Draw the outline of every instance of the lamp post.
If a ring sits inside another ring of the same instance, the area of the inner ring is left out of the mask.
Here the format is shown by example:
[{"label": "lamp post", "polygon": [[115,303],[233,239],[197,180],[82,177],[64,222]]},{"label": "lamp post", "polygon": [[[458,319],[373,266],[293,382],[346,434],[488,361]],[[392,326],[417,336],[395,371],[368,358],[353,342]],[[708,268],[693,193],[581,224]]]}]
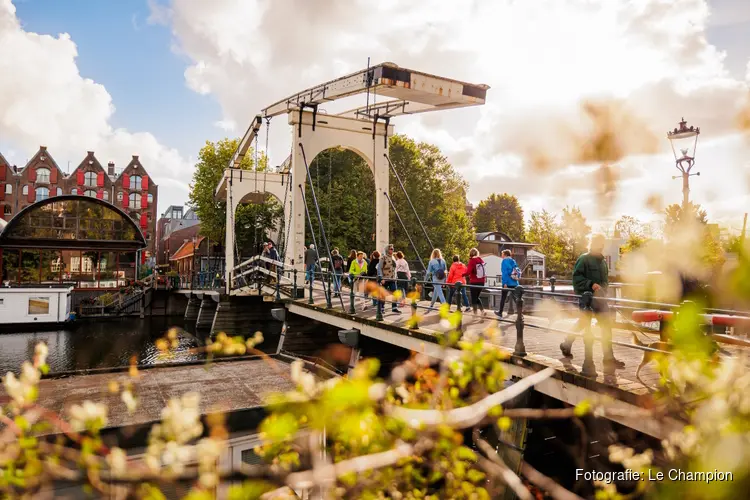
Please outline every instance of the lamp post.
[{"label": "lamp post", "polygon": [[691,170],[694,165],[695,153],[698,137],[700,133],[700,128],[692,126],[688,127],[686,122],[683,117],[678,127],[667,133],[667,138],[669,139],[675,159],[675,165],[682,175],[673,176],[673,179],[682,178],[683,189],[683,197],[682,206],[683,212],[687,210],[689,201],[689,176],[699,176],[700,172],[691,173]]}]

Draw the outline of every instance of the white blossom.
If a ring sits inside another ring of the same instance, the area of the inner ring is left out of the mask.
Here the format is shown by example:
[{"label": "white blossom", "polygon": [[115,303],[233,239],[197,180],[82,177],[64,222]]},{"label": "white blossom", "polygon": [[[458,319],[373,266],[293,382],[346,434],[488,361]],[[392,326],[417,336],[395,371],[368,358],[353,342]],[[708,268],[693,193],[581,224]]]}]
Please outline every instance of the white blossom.
[{"label": "white blossom", "polygon": [[36,344],[35,349],[36,360],[38,365],[42,365],[46,364],[47,359],[49,351],[47,344],[42,342]]},{"label": "white blossom", "polygon": [[109,466],[112,473],[116,475],[121,474],[125,472],[127,467],[127,456],[124,450],[118,447],[114,447],[110,449],[110,453],[106,457],[106,461]]},{"label": "white blossom", "polygon": [[132,414],[136,411],[137,407],[137,401],[133,394],[131,390],[126,390],[121,393],[121,398],[123,402],[127,408],[129,413]]},{"label": "white blossom", "polygon": [[80,405],[72,405],[68,411],[71,417],[70,422],[73,427],[80,430],[86,429],[88,425],[93,424],[100,428],[105,426],[107,422],[107,414],[108,410],[106,405],[102,403],[97,403],[87,400]]}]

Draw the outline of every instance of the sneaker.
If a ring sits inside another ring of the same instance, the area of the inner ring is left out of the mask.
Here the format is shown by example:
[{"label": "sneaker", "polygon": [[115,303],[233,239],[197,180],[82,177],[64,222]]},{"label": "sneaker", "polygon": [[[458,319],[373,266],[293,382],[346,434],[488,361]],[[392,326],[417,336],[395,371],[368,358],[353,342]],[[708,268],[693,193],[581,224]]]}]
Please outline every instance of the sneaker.
[{"label": "sneaker", "polygon": [[471,307],[467,306],[464,311],[465,312],[470,312],[472,310]]},{"label": "sneaker", "polygon": [[571,350],[571,346],[564,342],[560,344],[560,349],[564,357],[570,358],[574,358],[573,357]]},{"label": "sneaker", "polygon": [[504,317],[503,316],[503,313],[498,311],[494,311],[494,314],[500,318]]},{"label": "sneaker", "polygon": [[400,309],[396,308],[397,309],[392,309],[392,311],[390,312],[397,314],[402,314],[402,311]]},{"label": "sneaker", "polygon": [[616,368],[621,369],[625,368],[626,364],[622,361],[615,358],[608,358],[603,360],[603,364],[612,366]]}]

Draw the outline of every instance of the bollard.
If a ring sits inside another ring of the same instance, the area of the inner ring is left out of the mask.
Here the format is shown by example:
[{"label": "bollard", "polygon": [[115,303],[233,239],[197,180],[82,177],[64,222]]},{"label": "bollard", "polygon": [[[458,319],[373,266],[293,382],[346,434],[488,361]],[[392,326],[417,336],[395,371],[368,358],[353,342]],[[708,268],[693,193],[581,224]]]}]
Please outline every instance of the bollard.
[{"label": "bollard", "polygon": [[555,292],[555,288],[556,278],[553,276],[549,278],[550,286],[550,290],[551,292]]},{"label": "bollard", "polygon": [[383,310],[385,302],[381,297],[382,292],[381,289],[382,278],[377,276],[377,289],[376,287],[377,299],[376,314],[375,321],[383,321]]},{"label": "bollard", "polygon": [[593,312],[592,304],[594,295],[590,292],[584,292],[581,297],[581,311],[585,322],[584,337],[585,356],[581,371],[581,376],[597,378],[596,367],[593,358],[593,344],[594,342],[591,323]]},{"label": "bollard", "polygon": [[315,271],[314,270],[310,273],[309,288],[309,295],[308,304],[314,304],[313,295],[313,283],[315,275]]},{"label": "bollard", "polygon": [[332,307],[331,292],[331,273],[327,271],[326,276],[326,285],[327,289],[326,300],[326,308],[330,310],[333,306]]},{"label": "bollard", "polygon": [[523,295],[524,291],[523,286],[519,285],[512,290],[513,297],[517,310],[517,314],[515,324],[517,337],[513,355],[521,357],[525,357],[527,354],[524,342],[524,319],[523,308],[524,302]]},{"label": "bollard", "polygon": [[280,270],[280,268],[277,264],[276,269],[276,300],[279,301],[281,300],[280,291],[280,279],[281,275]]},{"label": "bollard", "polygon": [[349,314],[353,315],[356,313],[354,304],[355,302],[355,295],[354,291],[355,285],[354,276],[350,274],[350,301]]},{"label": "bollard", "polygon": [[297,300],[298,298],[297,276],[297,269],[293,269],[293,300]]}]

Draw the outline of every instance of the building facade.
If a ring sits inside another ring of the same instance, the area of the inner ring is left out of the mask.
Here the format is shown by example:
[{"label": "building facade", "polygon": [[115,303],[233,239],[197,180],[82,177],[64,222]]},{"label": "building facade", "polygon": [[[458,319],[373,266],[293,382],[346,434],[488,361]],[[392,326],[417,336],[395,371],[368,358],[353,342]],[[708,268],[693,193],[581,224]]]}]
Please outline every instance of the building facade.
[{"label": "building facade", "polygon": [[511,255],[518,265],[524,272],[525,277],[532,273],[527,264],[530,264],[528,253],[536,245],[535,243],[519,242],[514,241],[506,234],[499,231],[493,232],[484,232],[476,234],[477,248],[481,255],[493,255],[500,256],[502,251],[507,249],[511,251]]},{"label": "building facade", "polygon": [[[156,230],[156,265],[169,265],[171,257],[179,248],[182,244],[184,238],[190,238],[196,234],[199,228],[200,221],[196,213],[191,208],[185,211],[184,207],[175,205],[170,205],[157,221]],[[185,230],[189,228],[195,228],[194,231],[181,236],[176,239],[171,236],[176,232]]]},{"label": "building facade", "polygon": [[114,162],[109,162],[106,170],[95,156],[94,152],[90,151],[73,171],[67,174],[62,171],[45,146],[41,146],[35,155],[21,168],[9,164],[0,153],[0,218],[9,221],[24,208],[38,201],[57,196],[70,195],[82,195],[109,202],[129,215],[140,229],[147,243],[147,247],[141,258],[145,259],[155,254],[158,188],[141,163],[137,155],[133,155],[131,160],[125,168],[117,173]]}]

